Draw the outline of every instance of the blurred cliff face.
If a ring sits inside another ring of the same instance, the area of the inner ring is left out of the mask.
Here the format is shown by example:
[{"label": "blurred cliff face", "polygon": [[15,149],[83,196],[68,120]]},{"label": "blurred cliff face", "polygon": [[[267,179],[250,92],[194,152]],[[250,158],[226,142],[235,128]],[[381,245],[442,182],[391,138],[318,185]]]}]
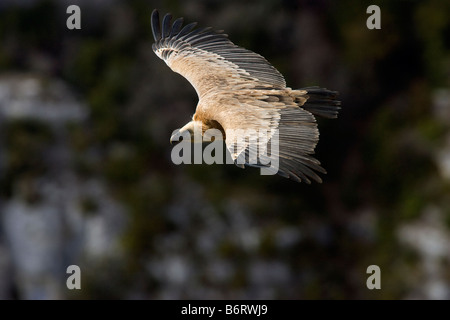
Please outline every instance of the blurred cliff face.
[{"label": "blurred cliff face", "polygon": [[[366,29],[367,3],[348,1],[259,1],[251,2],[231,1],[149,2],[143,1],[69,2],[45,1],[1,2],[0,11],[0,297],[33,299],[66,298],[302,298],[450,298],[449,250],[450,192],[450,80],[449,5],[441,1],[381,3],[382,30]],[[337,121],[320,120],[321,136],[317,153],[328,173],[322,185],[301,185],[277,177],[259,176],[259,170],[242,170],[231,165],[173,165],[170,159],[169,134],[192,116],[198,98],[189,83],[166,67],[151,51],[150,13],[155,7],[199,24],[225,30],[233,42],[265,56],[284,75],[290,88],[317,85],[340,91],[344,107]],[[381,267],[383,290],[368,290],[366,268],[373,263]],[[81,267],[82,290],[66,289],[67,267],[74,264]],[[67,5],[80,5],[82,30],[66,29]]]}]

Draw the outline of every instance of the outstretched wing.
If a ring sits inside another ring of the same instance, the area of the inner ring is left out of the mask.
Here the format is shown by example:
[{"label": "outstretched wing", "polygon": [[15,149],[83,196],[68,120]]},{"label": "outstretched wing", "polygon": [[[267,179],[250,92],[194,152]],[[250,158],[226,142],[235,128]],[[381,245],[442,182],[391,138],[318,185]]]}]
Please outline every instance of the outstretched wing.
[{"label": "outstretched wing", "polygon": [[[310,183],[313,179],[319,183],[323,181],[316,172],[326,173],[318,160],[313,157],[314,151],[319,139],[319,133],[315,117],[310,112],[321,111],[323,116],[333,117],[339,108],[339,103],[334,100],[336,93],[325,89],[309,88],[304,90],[242,90],[233,97],[223,96],[223,103],[227,102],[227,108],[215,112],[217,121],[223,126],[226,134],[226,145],[236,165],[243,168],[244,165],[264,168],[267,174],[277,174],[301,182]],[[317,97],[321,97],[321,106],[316,103],[312,104],[313,111],[308,111],[310,98],[313,102],[320,101]],[[309,95],[309,89],[314,93]]]},{"label": "outstretched wing", "polygon": [[182,75],[192,84],[200,98],[212,90],[226,90],[244,88],[268,88],[281,89],[287,87],[284,78],[265,58],[249,50],[240,47],[232,43],[225,34],[211,30],[211,28],[195,29],[196,23],[190,23],[182,28],[184,19],[180,18],[171,23],[171,14],[165,14],[161,26],[158,11],[154,10],[152,14],[152,29],[155,40],[153,51],[174,71]]}]

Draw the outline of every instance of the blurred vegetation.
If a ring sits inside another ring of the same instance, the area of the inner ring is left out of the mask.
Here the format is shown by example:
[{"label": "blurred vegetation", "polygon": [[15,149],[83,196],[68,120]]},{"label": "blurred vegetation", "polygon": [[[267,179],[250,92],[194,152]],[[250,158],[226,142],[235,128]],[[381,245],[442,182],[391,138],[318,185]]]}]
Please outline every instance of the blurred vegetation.
[{"label": "blurred vegetation", "polygon": [[[15,70],[35,72],[67,80],[88,105],[90,116],[87,123],[68,125],[69,140],[75,153],[73,163],[78,175],[100,177],[105,180],[112,195],[127,207],[131,222],[123,239],[127,259],[115,263],[100,279],[93,276],[84,294],[90,298],[125,298],[136,287],[149,298],[157,296],[166,283],[146,271],[148,260],[161,254],[158,244],[161,238],[177,233],[184,238],[175,252],[190,251],[199,282],[216,289],[225,297],[234,297],[233,290],[250,290],[252,284],[246,271],[252,260],[283,261],[293,276],[287,283],[273,286],[276,298],[332,298],[403,298],[413,286],[404,276],[405,270],[414,270],[419,262],[415,253],[398,243],[396,231],[401,224],[418,219],[429,202],[444,208],[446,222],[450,221],[450,184],[439,176],[434,156],[444,141],[450,125],[436,118],[432,111],[434,89],[450,87],[450,2],[437,0],[411,1],[268,1],[155,1],[117,1],[100,8],[82,3],[82,30],[66,30],[65,25],[65,8],[53,1],[36,1],[32,6],[4,6],[0,12],[0,71]],[[202,24],[225,30],[234,42],[262,54],[284,74],[290,87],[317,85],[340,91],[343,108],[338,120],[319,120],[321,136],[316,155],[328,172],[322,185],[297,184],[279,177],[260,176],[257,170],[215,165],[175,166],[170,162],[170,132],[185,123],[195,110],[196,96],[188,82],[175,75],[151,52],[150,14],[154,7]],[[54,137],[44,125],[31,121],[10,121],[2,130],[8,154],[7,171],[1,175],[1,196],[11,198],[13,182],[46,171],[45,149]],[[225,226],[230,225],[229,205],[236,202],[248,217],[250,227],[258,229],[262,240],[250,252],[235,241],[232,231],[222,233],[215,255],[233,265],[235,272],[228,283],[208,279],[201,268],[211,256],[198,249],[197,234],[210,228],[203,212],[208,211]],[[383,291],[370,291],[365,288],[366,266],[377,263],[383,271]],[[288,247],[277,246],[277,232],[286,227],[300,229],[301,240]],[[378,3],[382,12],[382,30],[367,30],[366,7]],[[375,213],[375,229],[356,229],[352,226],[365,209]],[[188,221],[180,226],[169,214],[174,206],[181,206],[177,213]],[[323,59],[307,52],[321,44],[329,51]],[[298,29],[299,18],[317,22],[308,31]],[[87,214],[95,210],[96,202],[86,197],[82,205]],[[310,61],[321,73],[306,75],[296,71],[306,69]],[[35,55],[45,57],[47,64],[36,62]],[[181,297],[193,297],[187,290]],[[299,54],[308,58],[304,63]]]}]

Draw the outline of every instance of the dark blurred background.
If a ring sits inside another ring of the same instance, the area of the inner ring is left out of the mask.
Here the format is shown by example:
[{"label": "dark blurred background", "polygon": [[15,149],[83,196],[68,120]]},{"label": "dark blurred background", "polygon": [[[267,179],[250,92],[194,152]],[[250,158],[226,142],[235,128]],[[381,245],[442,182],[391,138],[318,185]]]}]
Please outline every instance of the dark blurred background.
[{"label": "dark blurred background", "polygon": [[[0,1],[0,298],[7,299],[218,299],[450,299],[450,85],[450,2],[441,0],[365,1],[354,0],[162,1],[74,1]],[[197,95],[188,82],[170,69],[152,51],[150,16],[153,9],[225,31],[234,43],[264,55],[285,77],[290,88],[316,85],[339,91],[343,106],[338,120],[318,120],[321,136],[316,155],[328,172],[322,184],[303,185],[277,176],[261,176],[256,168],[239,169],[233,165],[174,165],[171,160],[170,133],[187,122],[195,110]],[[81,268],[81,290],[66,289],[66,267],[75,264]],[[73,3],[81,6],[81,30],[68,30],[66,8]],[[381,8],[381,30],[368,30],[366,8],[373,3]],[[368,265],[381,267],[381,290],[369,290],[366,286]]]}]

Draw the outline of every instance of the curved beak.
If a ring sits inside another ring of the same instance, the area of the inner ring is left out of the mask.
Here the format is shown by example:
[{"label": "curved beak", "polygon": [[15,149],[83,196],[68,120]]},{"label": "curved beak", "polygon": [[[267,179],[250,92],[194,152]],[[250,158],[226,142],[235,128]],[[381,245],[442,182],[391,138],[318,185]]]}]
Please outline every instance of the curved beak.
[{"label": "curved beak", "polygon": [[170,140],[170,144],[172,145],[176,144],[180,142],[180,137],[182,137],[182,135],[181,130],[176,131],[171,137]]},{"label": "curved beak", "polygon": [[[173,132],[173,133],[170,139],[170,143],[172,144],[176,144],[180,142],[184,139],[190,139],[192,142],[192,138],[196,130],[195,123],[194,121],[189,121],[186,125],[179,129]],[[179,138],[183,137],[182,138],[182,139]],[[201,130],[200,133],[201,135]]]}]

